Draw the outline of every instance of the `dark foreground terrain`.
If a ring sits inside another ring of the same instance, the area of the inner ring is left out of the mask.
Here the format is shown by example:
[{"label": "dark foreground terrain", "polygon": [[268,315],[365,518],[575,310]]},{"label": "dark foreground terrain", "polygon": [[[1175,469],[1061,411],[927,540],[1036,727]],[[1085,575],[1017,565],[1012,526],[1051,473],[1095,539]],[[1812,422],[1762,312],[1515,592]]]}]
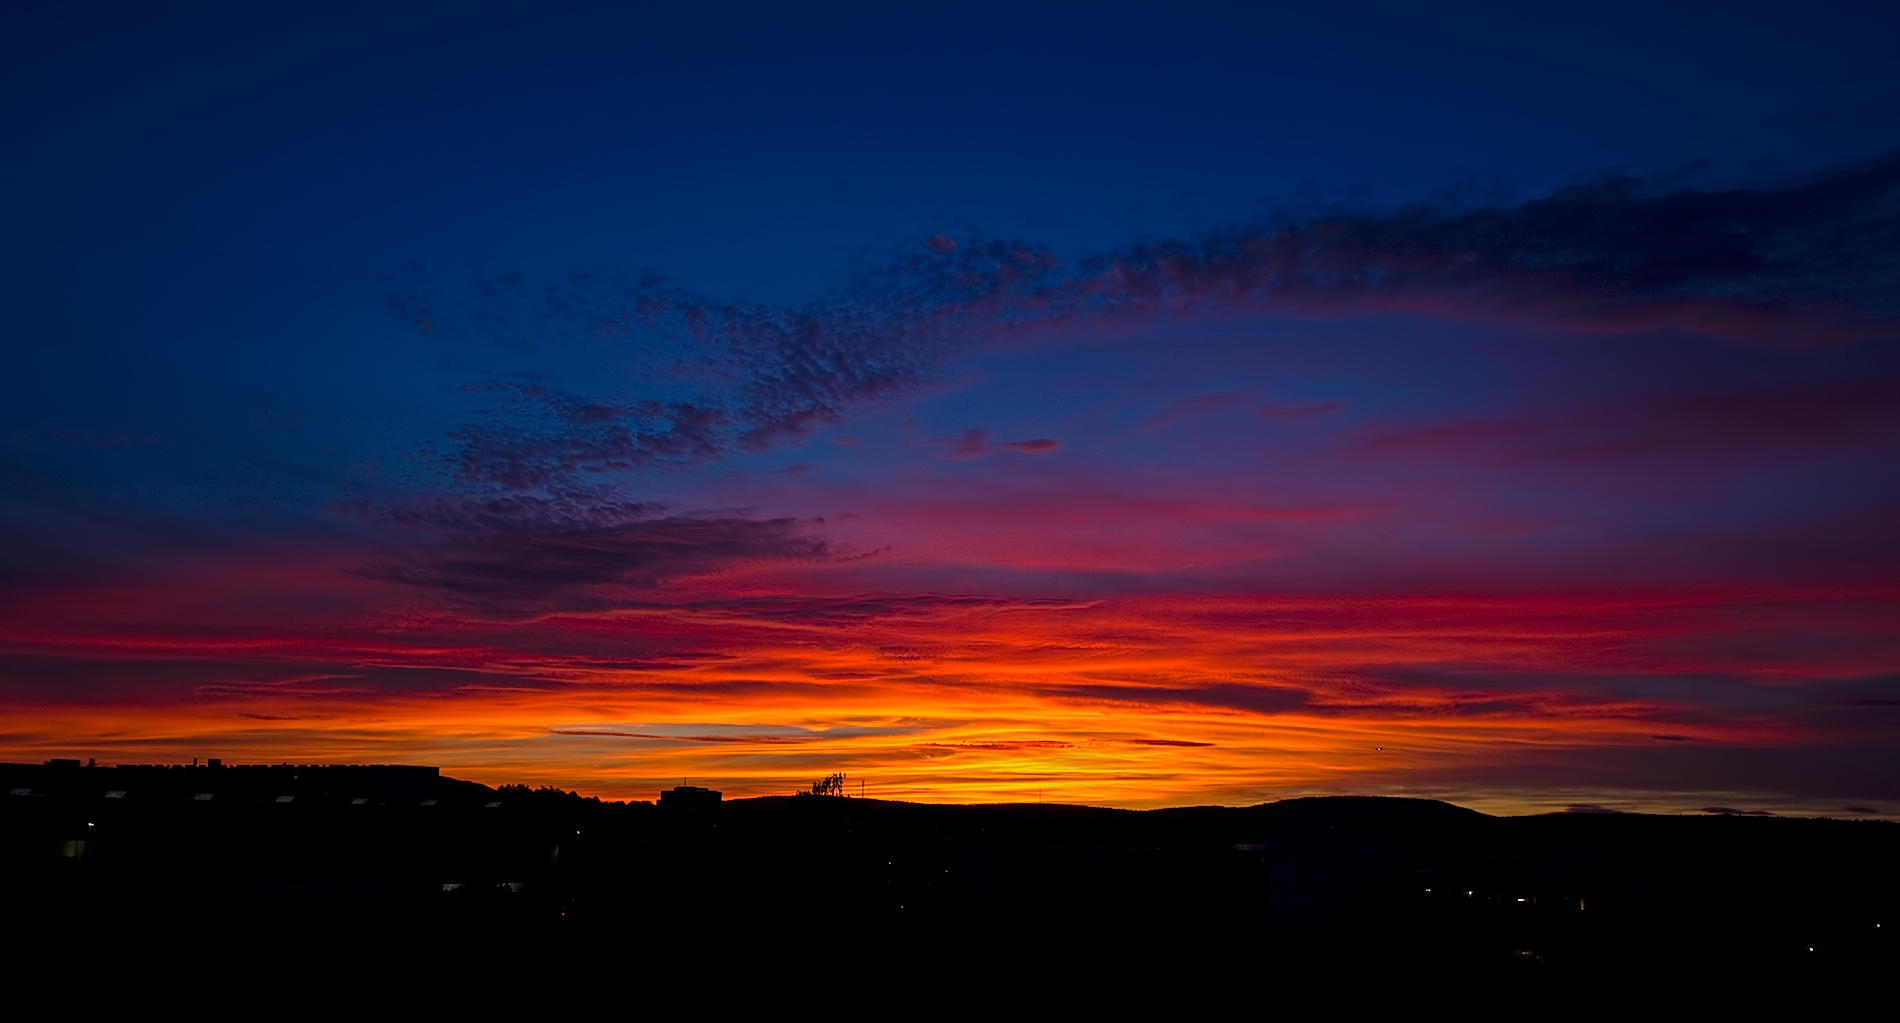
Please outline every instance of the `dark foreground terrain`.
[{"label": "dark foreground terrain", "polygon": [[1436,801],[1344,797],[1140,812],[1057,805],[923,805],[818,796],[607,804],[552,790],[490,789],[417,768],[97,768],[63,765],[0,765],[0,901],[15,962],[116,972],[137,967],[265,976],[357,976],[367,971],[479,984],[560,967],[690,987],[757,975],[915,979],[950,1000],[1000,976],[1052,987],[1273,985],[1343,975],[1377,983],[1597,985],[1643,977],[1696,986],[1781,979],[1831,990],[1883,984],[1895,966],[1900,825],[1878,821],[1598,814],[1495,818]]}]

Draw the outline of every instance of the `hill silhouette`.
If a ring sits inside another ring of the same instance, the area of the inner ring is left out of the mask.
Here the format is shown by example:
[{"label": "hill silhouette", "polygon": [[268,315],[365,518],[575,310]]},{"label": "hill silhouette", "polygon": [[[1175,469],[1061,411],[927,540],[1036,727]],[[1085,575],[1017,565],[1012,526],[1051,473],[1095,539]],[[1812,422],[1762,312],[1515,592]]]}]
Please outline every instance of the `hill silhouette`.
[{"label": "hill silhouette", "polygon": [[[1017,961],[1148,977],[1161,967],[1280,978],[1359,971],[1495,978],[1588,977],[1654,970],[1821,972],[1863,978],[1890,954],[1900,861],[1900,825],[1885,822],[1702,815],[1572,814],[1498,818],[1440,801],[1383,797],[1329,797],[1144,811],[1047,804],[940,805],[815,795],[612,804],[566,792],[399,773],[379,783],[368,769],[125,769],[4,765],[0,823],[0,909],[36,955],[113,935],[270,933],[320,962],[344,953],[457,963],[487,955],[565,957],[564,962],[666,962],[678,969],[781,969],[813,949],[830,959],[913,969]],[[352,794],[383,783],[389,800]],[[288,802],[271,786],[302,785]]]}]

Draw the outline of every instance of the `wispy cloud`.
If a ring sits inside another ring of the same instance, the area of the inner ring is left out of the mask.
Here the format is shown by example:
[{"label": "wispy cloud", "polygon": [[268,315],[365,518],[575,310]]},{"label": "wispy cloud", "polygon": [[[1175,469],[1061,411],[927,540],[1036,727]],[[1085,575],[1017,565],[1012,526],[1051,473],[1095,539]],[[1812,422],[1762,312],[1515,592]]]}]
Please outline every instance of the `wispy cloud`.
[{"label": "wispy cloud", "polygon": [[1700,381],[1692,387],[1633,394],[1529,414],[1452,420],[1402,428],[1369,423],[1352,447],[1360,454],[1394,456],[1455,453],[1498,461],[1558,463],[1675,456],[1706,457],[1725,452],[1742,453],[1791,442],[1828,441],[1839,449],[1890,440],[1900,429],[1900,377],[1878,372],[1849,379],[1792,380],[1767,384],[1721,386]]},{"label": "wispy cloud", "polygon": [[989,441],[993,433],[987,429],[970,428],[957,437],[932,439],[926,443],[943,446],[945,457],[956,459],[978,458],[988,454],[993,448],[1026,454],[1042,454],[1059,449],[1062,445],[1056,440],[1045,438],[1003,442],[993,444]]},{"label": "wispy cloud", "polygon": [[[1096,323],[1237,309],[1304,317],[1388,312],[1523,322],[1585,332],[1675,330],[1749,343],[1817,345],[1900,335],[1895,249],[1900,249],[1900,158],[1891,158],[1774,187],[1697,190],[1626,177],[1606,177],[1516,205],[1463,209],[1420,203],[1385,212],[1336,212],[1233,227],[1190,239],[1156,241],[1065,261],[1043,245],[977,238],[955,245],[940,236],[887,259],[817,302],[793,309],[711,300],[646,277],[631,280],[582,275],[558,282],[532,282],[515,274],[482,280],[464,313],[422,306],[451,300],[415,295],[398,303],[408,317],[513,345],[563,335],[618,343],[639,337],[649,379],[677,380],[692,396],[680,400],[598,401],[529,384],[495,383],[496,408],[454,434],[459,477],[517,489],[537,487],[574,472],[699,463],[796,439],[936,379],[946,362],[989,339]],[[1155,414],[1153,426],[1238,402],[1238,391],[1189,397]],[[1337,404],[1259,405],[1263,418],[1325,416]]]},{"label": "wispy cloud", "polygon": [[1136,426],[1136,430],[1151,430],[1213,415],[1239,407],[1245,403],[1250,392],[1243,390],[1223,390],[1184,397],[1171,402],[1145,418]]}]

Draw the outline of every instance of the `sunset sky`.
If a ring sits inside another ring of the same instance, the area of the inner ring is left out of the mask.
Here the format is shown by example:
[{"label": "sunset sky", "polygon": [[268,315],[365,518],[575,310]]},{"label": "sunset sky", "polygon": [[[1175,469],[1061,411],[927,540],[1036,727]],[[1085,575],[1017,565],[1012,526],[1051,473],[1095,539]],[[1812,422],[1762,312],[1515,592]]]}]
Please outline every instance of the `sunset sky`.
[{"label": "sunset sky", "polygon": [[1900,8],[1875,4],[530,4],[120,5],[10,4],[0,35],[0,760],[429,763],[456,777],[644,799],[684,779],[738,796],[787,793],[835,771],[881,798],[1170,806],[1339,793],[1430,795],[1496,813],[1589,808],[1900,817]]}]

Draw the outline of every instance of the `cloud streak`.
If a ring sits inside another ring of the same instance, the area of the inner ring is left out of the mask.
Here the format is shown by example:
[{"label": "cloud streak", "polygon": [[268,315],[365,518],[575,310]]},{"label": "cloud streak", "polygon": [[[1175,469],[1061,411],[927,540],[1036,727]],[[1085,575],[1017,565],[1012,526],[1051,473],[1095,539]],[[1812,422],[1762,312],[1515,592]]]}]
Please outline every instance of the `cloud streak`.
[{"label": "cloud streak", "polygon": [[1900,377],[1878,372],[1849,379],[1791,380],[1762,385],[1700,386],[1636,394],[1532,414],[1488,419],[1465,418],[1415,427],[1370,427],[1352,445],[1356,454],[1399,457],[1455,453],[1506,462],[1569,463],[1638,458],[1701,456],[1757,451],[1779,445],[1825,441],[1835,451],[1888,441],[1900,430]]},{"label": "cloud streak", "polygon": [[506,615],[616,606],[682,577],[708,575],[758,562],[823,561],[836,552],[792,518],[658,516],[652,506],[635,503],[509,495],[459,501],[440,498],[391,510],[390,521],[432,529],[440,538],[393,550],[355,572],[362,577],[436,591],[473,610]]}]

